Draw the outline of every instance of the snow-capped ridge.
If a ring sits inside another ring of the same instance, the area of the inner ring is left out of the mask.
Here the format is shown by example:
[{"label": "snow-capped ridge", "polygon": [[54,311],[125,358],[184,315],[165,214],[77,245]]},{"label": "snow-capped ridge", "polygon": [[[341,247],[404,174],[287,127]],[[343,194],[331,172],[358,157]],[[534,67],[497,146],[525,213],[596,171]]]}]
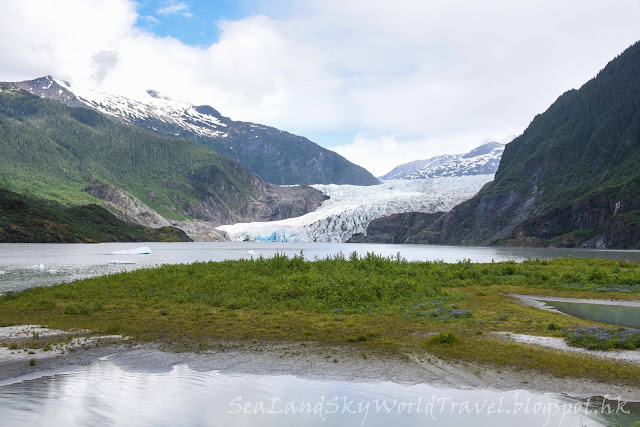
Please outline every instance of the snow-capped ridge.
[{"label": "snow-capped ridge", "polygon": [[38,96],[50,98],[62,101],[71,106],[82,106],[93,109],[129,124],[138,124],[146,120],[156,120],[168,125],[173,125],[180,129],[202,137],[217,137],[224,136],[227,125],[221,121],[222,115],[210,106],[195,106],[189,103],[172,99],[161,94],[157,90],[149,89],[138,95],[136,99],[132,97],[108,93],[84,86],[71,83],[52,76],[48,76],[35,80],[16,83],[13,84]]},{"label": "snow-capped ridge", "polygon": [[424,160],[420,160],[399,165],[390,172],[379,178],[389,180],[407,180],[454,176],[493,175],[497,171],[504,149],[504,145],[496,142],[489,142],[473,149],[467,153],[454,155],[443,155]]},{"label": "snow-capped ridge", "polygon": [[490,142],[482,145],[466,153],[461,156],[463,158],[470,158],[490,154],[495,150],[504,151],[504,145],[496,142]]}]

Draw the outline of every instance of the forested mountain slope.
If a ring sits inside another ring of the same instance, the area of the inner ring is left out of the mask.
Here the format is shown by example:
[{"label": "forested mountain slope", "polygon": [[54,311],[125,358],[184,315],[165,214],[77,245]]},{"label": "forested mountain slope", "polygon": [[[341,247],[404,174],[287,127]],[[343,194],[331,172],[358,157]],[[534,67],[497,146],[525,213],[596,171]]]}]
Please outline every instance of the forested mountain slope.
[{"label": "forested mountain slope", "polygon": [[222,224],[241,221],[282,219],[300,215],[315,209],[325,198],[320,192],[308,187],[284,188],[264,182],[245,167],[198,144],[159,136],[136,126],[122,124],[88,108],[71,108],[59,102],[38,97],[5,84],[0,85],[0,187],[20,193],[29,193],[41,198],[76,204],[100,202],[85,190],[90,184],[102,184],[125,190],[165,217],[172,219],[200,219]]},{"label": "forested mountain slope", "polygon": [[636,248],[640,247],[640,140],[640,44],[636,43],[612,61],[594,78],[577,90],[571,90],[560,96],[546,112],[536,116],[524,133],[506,146],[494,181],[488,184],[475,196],[444,215],[428,228],[424,242],[452,244],[502,244]]},{"label": "forested mountain slope", "polygon": [[53,201],[46,201],[17,194],[0,188],[0,242],[7,243],[64,243],[124,241],[140,241],[144,242],[155,241],[186,241],[190,240],[184,232],[172,227],[163,227],[158,229],[141,227],[119,220],[105,209],[94,204],[81,206],[65,206]]}]

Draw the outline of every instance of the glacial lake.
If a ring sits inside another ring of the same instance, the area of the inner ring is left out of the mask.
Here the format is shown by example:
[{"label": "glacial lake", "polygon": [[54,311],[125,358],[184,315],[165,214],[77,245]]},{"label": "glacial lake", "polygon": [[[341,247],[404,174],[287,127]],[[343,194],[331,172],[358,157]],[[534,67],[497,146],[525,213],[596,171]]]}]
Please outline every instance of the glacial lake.
[{"label": "glacial lake", "polygon": [[500,392],[491,390],[466,390],[439,388],[424,384],[404,385],[389,382],[367,383],[310,380],[287,376],[232,375],[215,371],[199,372],[179,364],[167,372],[132,372],[121,369],[107,360],[99,360],[88,366],[70,372],[20,382],[0,387],[0,425],[38,425],[59,426],[82,425],[167,425],[202,426],[425,426],[556,426],[631,425],[640,418],[640,403],[625,403],[621,411],[615,398],[603,402],[601,398],[579,399],[558,395],[532,393],[524,390]]},{"label": "glacial lake", "polygon": [[[617,401],[588,400],[521,390],[505,391],[438,388],[428,384],[371,383],[305,379],[289,376],[225,374],[215,371],[199,372],[180,364],[167,372],[134,371],[122,369],[107,360],[99,360],[90,365],[62,374],[50,375],[0,386],[0,425],[113,425],[300,426],[348,426],[427,425],[450,426],[468,425],[491,426],[631,425],[640,418],[640,403],[627,403],[623,408],[630,413],[615,413]],[[271,256],[277,253],[293,256],[301,253],[310,260],[342,253],[347,255],[354,251],[362,255],[368,252],[389,256],[399,254],[409,260],[457,262],[466,259],[477,262],[575,257],[592,257],[640,262],[640,251],[609,251],[565,249],[462,247],[423,245],[398,245],[291,243],[219,242],[213,243],[119,243],[97,244],[0,244],[0,292],[57,284],[83,278],[160,265]],[[112,255],[113,251],[132,249],[141,246],[151,247],[149,255]],[[110,261],[136,262],[134,264],[109,264]],[[603,408],[610,408],[614,413],[601,413]]]},{"label": "glacial lake", "polygon": [[[466,247],[427,245],[395,245],[373,244],[231,242],[195,242],[191,243],[113,243],[91,244],[0,244],[0,272],[0,292],[25,289],[36,286],[47,286],[89,277],[161,265],[225,260],[263,256],[270,257],[277,253],[285,254],[291,257],[302,252],[306,259],[322,258],[340,253],[347,255],[355,251],[362,255],[371,252],[385,256],[394,256],[398,253],[408,260],[457,262],[466,259],[477,262],[503,261],[507,260],[522,261],[528,259],[551,259],[561,257],[592,257],[640,262],[640,251],[567,249],[480,247]],[[132,249],[141,246],[147,246],[152,249],[150,255],[111,255],[114,251]],[[135,264],[111,265],[110,261],[134,262]]]}]

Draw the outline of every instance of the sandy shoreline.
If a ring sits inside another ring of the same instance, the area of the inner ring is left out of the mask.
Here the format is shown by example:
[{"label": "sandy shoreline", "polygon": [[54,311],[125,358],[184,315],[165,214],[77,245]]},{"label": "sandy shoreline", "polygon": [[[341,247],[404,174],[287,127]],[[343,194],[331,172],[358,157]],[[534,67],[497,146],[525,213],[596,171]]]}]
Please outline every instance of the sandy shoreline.
[{"label": "sandy shoreline", "polygon": [[[462,389],[489,389],[501,391],[520,390],[524,389],[535,392],[564,394],[576,397],[594,396],[607,394],[618,396],[630,401],[640,401],[640,385],[633,387],[600,383],[583,379],[557,378],[537,372],[490,368],[469,363],[457,363],[445,362],[427,354],[409,354],[367,353],[366,359],[360,350],[345,346],[330,346],[309,342],[221,342],[215,349],[197,353],[176,353],[168,351],[155,344],[132,344],[117,337],[95,337],[86,339],[82,338],[72,344],[74,351],[57,349],[50,351],[35,350],[33,355],[23,351],[10,350],[5,347],[0,348],[0,386],[39,377],[68,372],[90,364],[100,359],[106,359],[127,372],[169,373],[175,365],[185,365],[196,371],[218,371],[225,374],[290,375],[307,379],[376,383],[389,381],[400,384],[414,384],[423,383],[438,387]],[[31,357],[36,359],[35,365],[28,364]]]}]

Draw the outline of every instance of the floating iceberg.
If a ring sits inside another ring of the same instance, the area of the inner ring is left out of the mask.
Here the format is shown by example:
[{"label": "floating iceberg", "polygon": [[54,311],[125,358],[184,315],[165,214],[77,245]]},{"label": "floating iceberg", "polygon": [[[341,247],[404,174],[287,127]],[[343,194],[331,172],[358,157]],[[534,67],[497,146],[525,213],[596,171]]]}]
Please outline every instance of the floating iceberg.
[{"label": "floating iceberg", "polygon": [[45,268],[44,264],[39,264],[41,265],[36,265],[29,267],[30,268],[28,269],[37,270],[43,271]]},{"label": "floating iceberg", "polygon": [[0,275],[4,275],[5,273],[5,271],[0,270]]},{"label": "floating iceberg", "polygon": [[150,254],[152,250],[148,247],[144,246],[143,247],[133,248],[135,249],[123,250],[115,251],[110,254],[119,255],[129,255],[146,254]]},{"label": "floating iceberg", "polygon": [[114,260],[110,260],[109,259],[108,264],[113,265],[124,265],[137,264],[136,262],[130,261]]}]

